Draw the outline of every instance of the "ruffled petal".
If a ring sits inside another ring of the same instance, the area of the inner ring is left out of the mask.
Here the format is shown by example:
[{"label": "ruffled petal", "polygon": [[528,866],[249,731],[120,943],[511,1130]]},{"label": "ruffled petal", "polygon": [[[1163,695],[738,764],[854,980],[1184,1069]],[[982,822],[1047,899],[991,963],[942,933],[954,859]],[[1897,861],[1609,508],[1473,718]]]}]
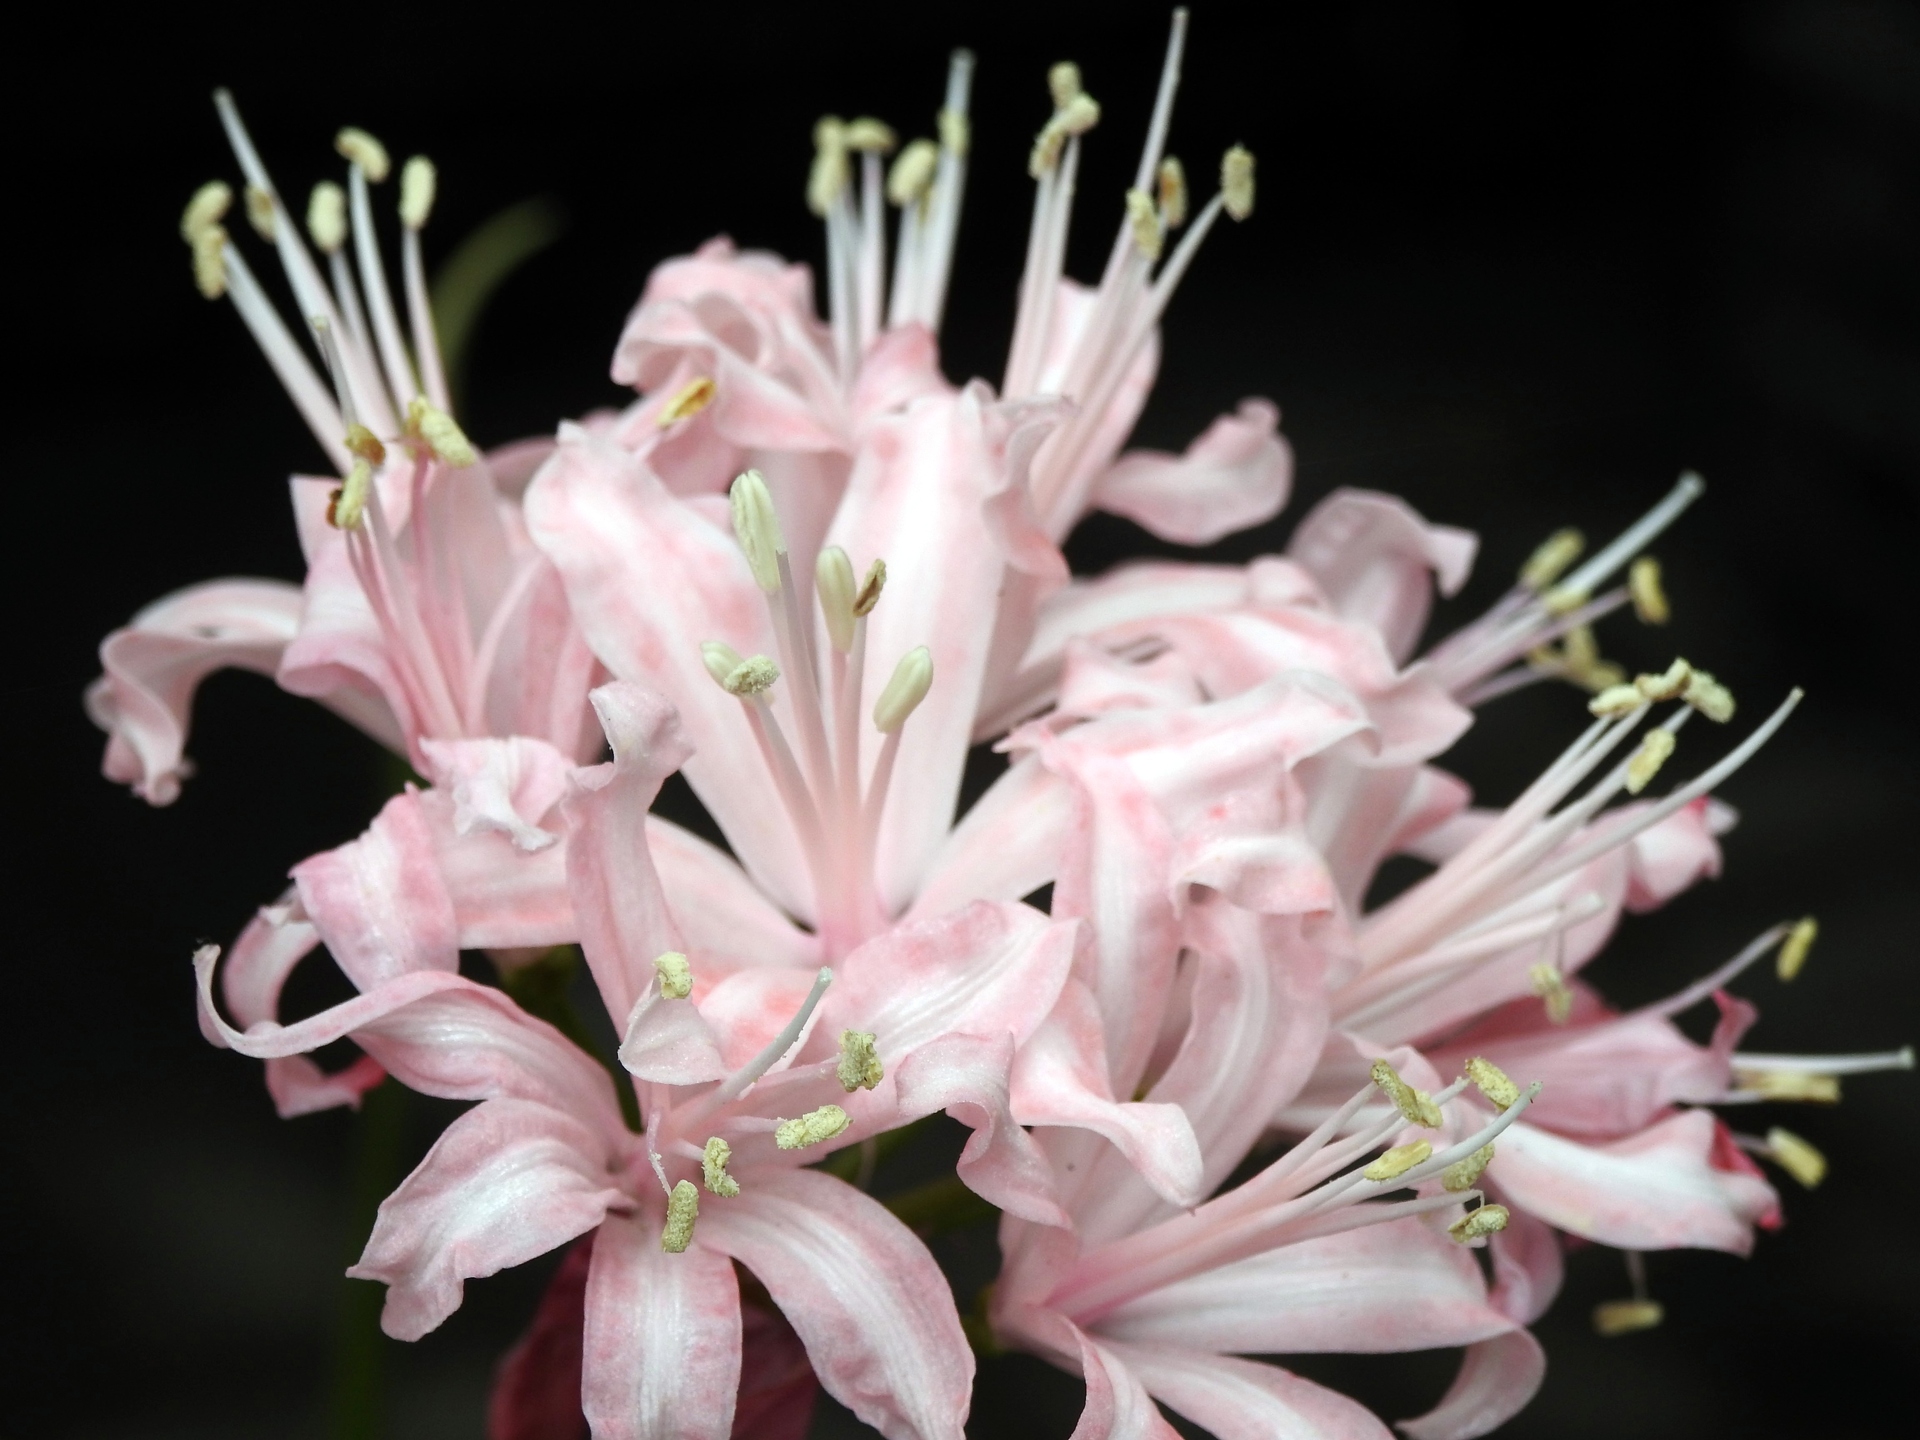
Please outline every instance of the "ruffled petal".
[{"label": "ruffled petal", "polygon": [[531,852],[547,848],[559,840],[556,831],[541,828],[540,822],[565,794],[572,759],[543,740],[519,734],[505,739],[423,740],[420,747],[435,785],[451,792],[454,833],[462,837],[491,830],[505,835],[521,850]]},{"label": "ruffled petal", "polygon": [[1135,451],[1122,456],[1098,481],[1092,498],[1095,507],[1125,516],[1162,538],[1179,544],[1204,545],[1273,517],[1284,506],[1290,490],[1293,466],[1292,450],[1277,432],[1280,410],[1269,401],[1248,398],[1233,415],[1220,416],[1178,456],[1154,451]]},{"label": "ruffled petal", "polygon": [[433,829],[420,793],[410,788],[387,803],[362,837],[299,863],[291,872],[304,910],[326,942],[337,963],[358,988],[368,990],[402,974],[428,970],[455,971],[458,964],[459,935],[454,906],[441,871]]},{"label": "ruffled petal", "polygon": [[1398,1428],[1412,1440],[1468,1440],[1489,1433],[1524,1408],[1544,1380],[1546,1361],[1542,1347],[1527,1330],[1519,1329],[1469,1346],[1456,1380],[1434,1410],[1416,1419],[1398,1422]]},{"label": "ruffled petal", "polygon": [[1380,633],[1395,661],[1405,661],[1417,644],[1432,604],[1431,586],[1436,582],[1442,595],[1452,595],[1465,583],[1479,543],[1473,533],[1451,527],[1431,525],[1396,497],[1355,489],[1341,489],[1328,496],[1298,524],[1287,553],[1318,580],[1340,615],[1372,626]]},{"label": "ruffled petal", "polygon": [[1176,1440],[1177,1433],[1156,1408],[1140,1377],[1134,1373],[1118,1349],[1096,1340],[1057,1312],[1029,1307],[1011,1307],[998,1315],[998,1323],[1065,1369],[1080,1373],[1087,1386],[1082,1414],[1069,1440]]},{"label": "ruffled petal", "polygon": [[1172,1347],[1124,1345],[1105,1340],[1102,1347],[1123,1361],[1153,1395],[1221,1440],[1392,1440],[1391,1431],[1359,1403],[1273,1365]]}]

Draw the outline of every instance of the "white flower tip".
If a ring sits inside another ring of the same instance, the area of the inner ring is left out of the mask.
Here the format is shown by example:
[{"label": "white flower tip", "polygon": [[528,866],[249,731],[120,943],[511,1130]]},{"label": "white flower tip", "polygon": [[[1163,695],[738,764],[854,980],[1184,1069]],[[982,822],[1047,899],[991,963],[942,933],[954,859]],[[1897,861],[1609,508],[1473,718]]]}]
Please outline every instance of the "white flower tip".
[{"label": "white flower tip", "polygon": [[403,224],[409,229],[417,231],[424,227],[432,211],[437,191],[437,172],[432,162],[425,156],[416,155],[406,161],[401,174],[401,191],[399,209]]},{"label": "white flower tip", "polygon": [[1796,978],[1803,968],[1818,934],[1818,921],[1810,914],[1795,923],[1787,935],[1777,957],[1776,966],[1777,978],[1783,982],[1790,982]]},{"label": "white flower tip", "polygon": [[929,194],[938,167],[939,149],[933,141],[917,139],[908,144],[893,162],[886,180],[886,197],[895,207],[904,208],[921,201]]},{"label": "white flower tip", "polygon": [[845,1131],[851,1122],[847,1112],[837,1105],[827,1104],[798,1118],[779,1120],[775,1132],[775,1145],[782,1150],[801,1149],[833,1139]]},{"label": "white flower tip", "polygon": [[764,694],[779,678],[780,672],[775,662],[763,655],[755,655],[744,660],[721,682],[724,689],[737,697],[748,699]]},{"label": "white flower tip", "polygon": [[1503,1112],[1519,1100],[1521,1093],[1519,1088],[1497,1065],[1483,1057],[1476,1056],[1469,1059],[1463,1067],[1463,1073],[1497,1109]]},{"label": "white flower tip", "polygon": [[1659,1301],[1643,1298],[1630,1298],[1603,1302],[1595,1306],[1591,1318],[1595,1333],[1605,1338],[1612,1338],[1658,1327],[1664,1320],[1664,1309]]},{"label": "white flower tip", "polygon": [[1661,570],[1658,560],[1650,556],[1642,556],[1633,561],[1628,573],[1628,589],[1636,616],[1643,624],[1655,626],[1667,624],[1671,617],[1671,608],[1663,588]]},{"label": "white flower tip", "polygon": [[1255,196],[1255,160],[1253,154],[1243,146],[1235,145],[1225,152],[1221,164],[1221,189],[1223,206],[1229,216],[1237,222],[1246,220],[1252,213]]},{"label": "white flower tip", "polygon": [[1083,93],[1082,75],[1078,65],[1071,61],[1062,61],[1053,65],[1048,72],[1048,86],[1056,110],[1065,108],[1078,96]]},{"label": "white flower tip", "polygon": [[1167,231],[1179,229],[1187,221],[1189,210],[1189,195],[1183,167],[1177,157],[1169,155],[1163,159],[1156,173],[1156,182],[1161,223]]},{"label": "white flower tip", "polygon": [[933,664],[929,650],[924,646],[918,646],[903,655],[874,706],[873,723],[882,734],[891,734],[899,730],[929,692],[933,677]]},{"label": "white flower tip", "polygon": [[662,996],[668,999],[685,999],[690,995],[692,987],[692,977],[689,959],[683,952],[669,951],[656,956],[652,963],[659,981]]},{"label": "white flower tip", "polygon": [[771,495],[760,472],[749,468],[736,478],[730,490],[731,515],[736,535],[756,582],[768,595],[780,592],[779,556],[787,550]]},{"label": "white flower tip", "polygon": [[731,1158],[731,1147],[724,1138],[716,1136],[707,1139],[702,1156],[703,1181],[708,1191],[723,1198],[734,1198],[740,1194],[740,1185],[726,1170]]},{"label": "white flower tip", "polygon": [[277,207],[271,193],[257,186],[249,184],[245,191],[245,208],[249,223],[261,240],[271,243],[275,240]]},{"label": "white flower tip", "polygon": [[200,234],[208,229],[218,227],[231,207],[233,196],[232,188],[223,181],[215,180],[204,184],[196,190],[183,210],[179,229],[181,238],[192,246]]},{"label": "white flower tip", "polygon": [[697,377],[683,386],[669,398],[656,417],[657,427],[664,429],[701,412],[711,404],[717,392],[716,381],[707,377]]},{"label": "white flower tip", "polygon": [[742,657],[730,646],[720,641],[706,641],[701,646],[702,659],[707,671],[717,684],[725,687],[727,680],[742,663]]},{"label": "white flower tip", "polygon": [[1673,732],[1663,728],[1654,728],[1647,733],[1628,762],[1625,788],[1629,794],[1638,795],[1644,791],[1676,748],[1677,741]]},{"label": "white flower tip", "polygon": [[874,117],[859,117],[848,123],[844,131],[844,142],[847,149],[852,152],[885,154],[893,152],[897,145],[897,138],[893,130],[883,122]]},{"label": "white flower tip", "polygon": [[1483,1204],[1449,1226],[1448,1233],[1458,1242],[1464,1244],[1503,1231],[1507,1226],[1511,1214],[1506,1207],[1496,1204]]},{"label": "white flower tip", "polygon": [[884,1077],[884,1067],[876,1047],[876,1037],[874,1033],[845,1030],[841,1032],[836,1075],[843,1090],[850,1094],[858,1089],[873,1090]]},{"label": "white flower tip", "polygon": [[1578,528],[1566,527],[1555,532],[1539,545],[1519,571],[1519,584],[1538,593],[1551,585],[1578,559],[1585,549],[1585,538]]},{"label": "white flower tip", "polygon": [[453,418],[420,396],[416,396],[409,402],[406,426],[407,437],[427,448],[436,458],[456,468],[463,468],[475,464],[479,458],[478,453]]},{"label": "white flower tip", "polygon": [[837,545],[822,548],[816,562],[815,588],[830,642],[836,651],[845,655],[851,648],[855,629],[855,578],[851,563],[843,549]]},{"label": "white flower tip", "polygon": [[1125,195],[1128,226],[1135,249],[1150,263],[1160,258],[1164,236],[1159,215],[1151,198],[1141,189],[1129,189]]},{"label": "white flower tip", "polygon": [[1362,1174],[1368,1180],[1377,1182],[1395,1179],[1430,1158],[1433,1152],[1432,1144],[1425,1140],[1417,1140],[1408,1144],[1390,1148],[1363,1169]]},{"label": "white flower tip", "polygon": [[1438,1106],[1427,1093],[1408,1085],[1386,1059],[1382,1058],[1374,1061],[1370,1071],[1370,1078],[1409,1122],[1431,1129],[1439,1129],[1442,1123],[1442,1116]]},{"label": "white flower tip", "polygon": [[359,166],[370,182],[379,183],[387,179],[391,166],[389,156],[381,142],[364,130],[349,126],[341,129],[335,136],[335,150],[352,164]]},{"label": "white flower tip", "polygon": [[1547,1016],[1550,1022],[1556,1025],[1566,1025],[1571,1015],[1573,996],[1557,966],[1550,961],[1542,961],[1531,966],[1528,973],[1529,981],[1534,994],[1543,1000]]},{"label": "white flower tip", "polygon": [[331,255],[339,250],[347,238],[348,230],[345,193],[337,183],[323,180],[315,185],[310,196],[306,220],[309,235],[316,247],[323,253]]},{"label": "white flower tip", "polygon": [[1445,1167],[1441,1173],[1442,1188],[1452,1194],[1472,1189],[1493,1158],[1495,1153],[1493,1143],[1488,1143],[1461,1160]]},{"label": "white flower tip", "polygon": [[668,1253],[683,1253],[691,1244],[699,1209],[698,1190],[690,1181],[682,1180],[676,1183],[669,1195],[666,1220],[661,1237],[661,1249]]},{"label": "white flower tip", "polygon": [[1828,1161],[1815,1146],[1792,1132],[1780,1127],[1771,1127],[1766,1135],[1766,1154],[1804,1188],[1813,1190],[1823,1181],[1828,1171]]}]

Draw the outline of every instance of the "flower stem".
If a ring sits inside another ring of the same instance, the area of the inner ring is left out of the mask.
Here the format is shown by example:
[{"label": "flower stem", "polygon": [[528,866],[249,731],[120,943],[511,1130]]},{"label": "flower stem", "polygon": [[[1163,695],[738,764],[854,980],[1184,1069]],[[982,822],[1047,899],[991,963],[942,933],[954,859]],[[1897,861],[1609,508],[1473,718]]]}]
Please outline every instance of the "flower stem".
[{"label": "flower stem", "polygon": [[[375,1440],[382,1434],[383,1360],[387,1342],[378,1324],[385,1291],[377,1283],[346,1279],[340,1292],[332,1381],[330,1434],[337,1440]],[[352,1179],[348,1262],[357,1259],[381,1201],[400,1180],[408,1091],[389,1079],[368,1092],[352,1122],[350,1143]]]}]

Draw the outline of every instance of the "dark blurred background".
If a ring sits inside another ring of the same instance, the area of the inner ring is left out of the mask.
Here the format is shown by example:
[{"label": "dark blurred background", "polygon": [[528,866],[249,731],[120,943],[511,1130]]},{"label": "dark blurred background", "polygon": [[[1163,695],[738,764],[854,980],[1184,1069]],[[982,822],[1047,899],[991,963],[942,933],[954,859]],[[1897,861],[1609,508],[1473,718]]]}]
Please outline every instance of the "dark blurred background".
[{"label": "dark blurred background", "polygon": [[[818,113],[878,113],[910,135],[930,129],[950,45],[978,52],[974,159],[944,350],[950,376],[999,375],[1030,203],[1024,152],[1046,112],[1044,66],[1074,57],[1107,115],[1088,148],[1072,268],[1097,274],[1150,104],[1166,19],[1160,5],[626,6],[583,11],[553,2],[515,12],[168,7],[131,20],[83,6],[48,7],[9,67],[16,247],[5,313],[22,367],[9,387],[10,560],[22,661],[10,678],[10,1080],[1,1135],[7,1433],[51,1437],[318,1437],[327,1433],[337,1316],[361,1287],[338,1278],[365,1232],[348,1115],[277,1121],[251,1064],[206,1046],[193,1023],[187,957],[197,940],[229,938],[300,857],[357,833],[388,783],[368,741],[255,676],[219,676],[202,692],[191,748],[202,769],[173,808],[154,812],[97,776],[99,738],[78,707],[99,637],[159,593],[214,574],[299,575],[283,477],[321,459],[233,314],[198,299],[174,226],[186,195],[210,175],[235,179],[207,94],[230,84],[288,195],[335,171],[331,134],[351,122],[441,165],[429,265],[507,204],[543,195],[567,216],[565,236],[508,280],[477,328],[463,420],[492,443],[620,399],[606,375],[613,340],[650,267],[716,232],[816,261],[821,241],[801,199]],[[1631,665],[1663,664],[1674,647],[1727,679],[1753,717],[1795,682],[1811,697],[1785,733],[1724,791],[1743,812],[1723,878],[1625,929],[1590,975],[1626,1003],[1667,993],[1779,917],[1818,912],[1823,939],[1792,991],[1754,970],[1760,1049],[1876,1050],[1916,1039],[1915,513],[1920,500],[1920,8],[1900,0],[1529,7],[1378,0],[1251,10],[1199,3],[1172,147],[1198,176],[1236,139],[1260,155],[1260,210],[1216,234],[1172,310],[1161,381],[1137,438],[1174,449],[1244,394],[1276,398],[1299,461],[1295,499],[1277,523],[1220,548],[1237,558],[1280,547],[1295,517],[1337,485],[1376,486],[1484,537],[1479,574],[1440,626],[1475,614],[1544,533],[1569,522],[1604,536],[1695,466],[1708,497],[1660,546],[1677,615],[1666,635],[1615,623],[1602,636]],[[1789,1223],[1746,1260],[1693,1252],[1650,1257],[1664,1328],[1601,1341],[1586,1314],[1625,1285],[1613,1252],[1581,1251],[1542,1334],[1552,1359],[1544,1391],[1510,1436],[1874,1436],[1905,1430],[1920,1284],[1913,1076],[1849,1081],[1843,1107],[1737,1115],[1740,1129],[1785,1123],[1829,1152],[1834,1174],[1811,1195],[1782,1180]],[[479,1437],[488,1367],[524,1321],[548,1271],[536,1266],[469,1286],[466,1308],[417,1346],[381,1342],[390,1437]],[[1574,694],[1546,687],[1493,704],[1457,759],[1485,800],[1509,798],[1581,720]],[[975,1433],[1066,1436],[1076,1387],[1026,1361],[994,1361]],[[1300,1361],[1395,1418],[1431,1404],[1453,1366],[1447,1355]],[[1083,571],[1152,547],[1129,525],[1094,521],[1071,547]],[[418,1104],[399,1115],[398,1154],[418,1154],[446,1116]]]}]

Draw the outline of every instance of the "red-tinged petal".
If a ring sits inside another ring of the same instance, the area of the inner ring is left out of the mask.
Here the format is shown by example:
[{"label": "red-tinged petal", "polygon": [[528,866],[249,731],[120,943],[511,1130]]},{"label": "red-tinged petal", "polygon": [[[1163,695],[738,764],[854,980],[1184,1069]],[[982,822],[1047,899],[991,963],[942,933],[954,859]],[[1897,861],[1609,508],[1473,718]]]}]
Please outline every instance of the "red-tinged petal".
[{"label": "red-tinged petal", "polygon": [[715,1034],[689,999],[668,999],[655,988],[644,993],[627,1022],[618,1056],[625,1070],[642,1080],[673,1085],[698,1084],[722,1078],[728,1069]]},{"label": "red-tinged petal", "polygon": [[732,1431],[742,1358],[741,1306],[733,1266],[726,1256],[699,1243],[676,1255],[662,1250],[658,1214],[609,1215],[596,1234],[584,1305],[582,1404],[595,1440],[726,1440]]},{"label": "red-tinged petal", "polygon": [[1538,1390],[1545,1374],[1545,1352],[1529,1331],[1519,1329],[1469,1346],[1456,1380],[1435,1410],[1415,1419],[1398,1422],[1398,1428],[1412,1440],[1468,1440],[1489,1433],[1524,1408]]},{"label": "red-tinged petal", "polygon": [[1103,1348],[1122,1360],[1152,1395],[1221,1440],[1392,1440],[1391,1431],[1359,1403],[1273,1365],[1168,1346],[1144,1347],[1103,1341]]},{"label": "red-tinged petal", "polygon": [[1713,1167],[1714,1116],[1702,1109],[1678,1113],[1620,1141],[1588,1145],[1522,1122],[1512,1126],[1500,1137],[1492,1174],[1510,1200],[1558,1228],[1600,1243],[1638,1250],[1701,1246],[1745,1255],[1753,1244],[1752,1226],[1778,1202],[1769,1185],[1749,1175],[1730,1173]]},{"label": "red-tinged petal", "polygon": [[[807,997],[817,979],[818,967],[804,969],[770,968],[743,970],[722,978],[702,992],[702,976],[694,975],[695,1001],[705,1022],[709,1024],[727,1068],[739,1068],[759,1054],[792,1019]],[[789,1067],[800,1047],[796,1043],[795,1050],[773,1064],[776,1073]],[[817,1018],[808,1027],[809,1034],[820,1026]]]},{"label": "red-tinged petal", "polygon": [[466,1279],[482,1277],[533,1258],[599,1225],[611,1206],[628,1203],[622,1192],[608,1183],[606,1146],[590,1128],[551,1107],[511,1098],[488,1101],[454,1120],[410,1177],[382,1204],[365,1252],[347,1274],[389,1285],[381,1326],[392,1337],[412,1341],[433,1330],[459,1307]]},{"label": "red-tinged petal", "polygon": [[549,848],[560,838],[554,830],[541,828],[541,822],[566,793],[572,758],[544,741],[517,734],[507,739],[423,740],[420,747],[434,784],[450,793],[453,802],[453,832],[460,837],[491,831],[506,835],[519,850],[531,852]]},{"label": "red-tinged petal", "polygon": [[583,1239],[570,1248],[542,1295],[529,1328],[497,1365],[488,1403],[487,1440],[588,1440],[588,1424],[582,1408],[582,1339],[587,1278],[594,1247],[593,1239]]},{"label": "red-tinged petal", "polygon": [[341,1038],[396,1009],[442,991],[480,988],[457,974],[435,970],[411,972],[341,1004],[289,1026],[265,1019],[252,1022],[244,1031],[231,1026],[220,1016],[213,998],[212,983],[220,952],[217,946],[204,946],[194,955],[201,1031],[211,1042],[260,1059],[307,1053]]},{"label": "red-tinged petal", "polygon": [[930,863],[922,888],[906,916],[915,920],[941,916],[976,899],[1011,901],[1027,896],[1054,879],[1072,815],[1072,789],[1043,766],[1036,755],[1017,760],[951,830]]},{"label": "red-tinged petal", "polygon": [[1341,489],[1326,498],[1298,524],[1287,553],[1317,578],[1339,614],[1377,629],[1395,660],[1404,661],[1417,643],[1431,607],[1433,584],[1445,595],[1453,595],[1465,582],[1477,550],[1477,537],[1467,531],[1429,524],[1398,498],[1363,490]]},{"label": "red-tinged petal", "polygon": [[1220,416],[1178,456],[1152,450],[1126,453],[1095,483],[1093,506],[1130,518],[1160,537],[1179,544],[1204,545],[1272,518],[1286,504],[1293,472],[1292,450],[1278,432],[1279,410],[1270,401],[1248,398],[1234,414]]},{"label": "red-tinged petal", "polygon": [[696,835],[654,814],[647,819],[647,842],[673,918],[695,963],[695,981],[698,988],[709,958],[728,970],[754,967],[815,969],[821,962],[818,938],[799,928],[755,886],[735,860]]},{"label": "red-tinged petal", "polygon": [[583,949],[609,1014],[624,1025],[653,978],[652,961],[661,953],[684,949],[667,907],[647,846],[647,813],[663,781],[685,761],[690,749],[673,706],[658,692],[622,680],[593,691],[592,699],[614,753],[613,763],[576,772],[576,793],[564,804],[569,823],[568,884]]},{"label": "red-tinged petal", "polygon": [[277,1020],[279,996],[288,976],[301,960],[321,943],[314,925],[296,912],[296,891],[288,890],[272,905],[261,907],[233,944],[221,973],[221,991],[228,1008],[243,1029],[261,1020]]},{"label": "red-tinged petal", "polygon": [[1546,1312],[1561,1288],[1565,1273],[1559,1239],[1553,1228],[1524,1210],[1510,1209],[1506,1228],[1489,1238],[1488,1247],[1492,1262],[1494,1283],[1490,1298],[1492,1306],[1522,1326],[1531,1324]]},{"label": "red-tinged petal", "polygon": [[955,1165],[960,1180],[1003,1211],[1040,1224],[1066,1226],[1072,1222],[1061,1205],[1047,1159],[1011,1114],[1008,1073],[1015,1053],[1011,1034],[992,1039],[966,1035],[946,1035],[920,1048],[903,1060],[894,1075],[897,1101],[903,1118],[914,1118],[942,1110],[974,1131]]},{"label": "red-tinged petal", "polygon": [[1243,1353],[1395,1352],[1466,1344],[1511,1330],[1513,1322],[1488,1305],[1481,1274],[1469,1251],[1411,1217],[1299,1242],[1170,1284],[1121,1306],[1099,1321],[1102,1333],[1124,1341]]},{"label": "red-tinged petal", "polygon": [[342,1106],[357,1110],[366,1093],[387,1079],[387,1071],[371,1057],[363,1055],[339,1071],[325,1072],[305,1055],[266,1060],[264,1066],[267,1088],[280,1118],[289,1119]]},{"label": "red-tinged petal", "polygon": [[798,1332],[823,1386],[859,1418],[892,1440],[960,1440],[975,1367],[944,1278],[917,1238],[881,1205],[840,1181],[814,1171],[755,1168],[737,1198],[703,1206],[697,1240],[736,1258],[759,1278]]},{"label": "red-tinged petal", "polygon": [[1079,981],[1069,980],[1049,1017],[1020,1048],[1012,1076],[1012,1104],[1015,1117],[1025,1125],[1071,1127],[1091,1131],[1110,1141],[1153,1189],[1172,1205],[1189,1206],[1201,1197],[1202,1157],[1190,1124],[1178,1106],[1139,1102],[1116,1103],[1109,1083],[1101,1015],[1091,993]]},{"label": "red-tinged petal", "polygon": [[439,865],[433,829],[418,792],[410,789],[389,801],[361,838],[303,861],[292,870],[305,913],[313,921],[339,966],[360,989],[368,990],[402,974],[428,970],[456,970],[459,938],[454,908]]},{"label": "red-tinged petal", "polygon": [[1083,1412],[1069,1440],[1175,1440],[1177,1433],[1159,1412],[1147,1390],[1118,1349],[1099,1342],[1057,1312],[1021,1307],[1004,1312],[1001,1319],[1028,1347],[1038,1349],[1063,1368],[1080,1372],[1087,1386]]},{"label": "red-tinged petal", "polygon": [[99,646],[103,675],[86,690],[87,713],[110,737],[102,768],[108,779],[131,785],[136,793],[153,805],[172,804],[190,767],[183,755],[194,694],[202,679],[215,670],[234,666],[272,676],[299,626],[301,599],[299,588],[278,581],[235,579],[210,582],[179,591],[141,609],[127,626],[108,635]]}]

